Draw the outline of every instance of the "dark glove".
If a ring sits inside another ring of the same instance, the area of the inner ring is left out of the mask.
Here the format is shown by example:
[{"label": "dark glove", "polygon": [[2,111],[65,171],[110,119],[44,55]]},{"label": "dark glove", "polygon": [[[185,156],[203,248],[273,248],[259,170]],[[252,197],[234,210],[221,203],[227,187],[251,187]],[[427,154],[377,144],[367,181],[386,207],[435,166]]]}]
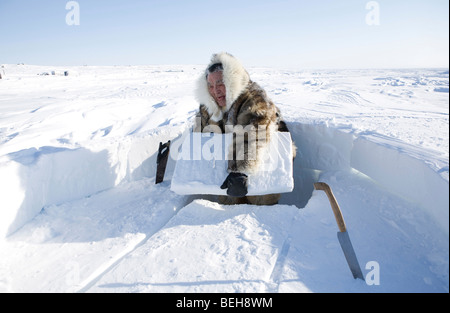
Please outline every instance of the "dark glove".
[{"label": "dark glove", "polygon": [[220,188],[223,189],[227,189],[227,193],[229,196],[236,197],[243,197],[247,194],[248,190],[247,191],[248,185],[248,177],[246,174],[233,172],[228,175],[228,176],[225,180]]}]

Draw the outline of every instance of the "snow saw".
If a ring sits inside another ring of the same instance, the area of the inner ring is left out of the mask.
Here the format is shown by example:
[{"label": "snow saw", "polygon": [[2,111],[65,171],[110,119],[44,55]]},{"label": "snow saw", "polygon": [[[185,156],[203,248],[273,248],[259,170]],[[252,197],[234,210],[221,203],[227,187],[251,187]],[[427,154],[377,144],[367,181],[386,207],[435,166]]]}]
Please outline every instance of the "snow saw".
[{"label": "snow saw", "polygon": [[335,197],[329,185],[325,183],[321,182],[316,182],[314,186],[316,190],[323,190],[327,195],[334,213],[336,221],[340,231],[337,234],[338,239],[345,256],[347,262],[354,278],[355,279],[359,278],[364,280],[362,272],[347,231],[345,222],[343,218],[342,213]]},{"label": "snow saw", "polygon": [[160,142],[159,147],[157,158],[157,168],[155,184],[157,184],[163,182],[167,163],[168,158],[170,151],[170,145],[171,141],[169,140],[168,142],[163,144],[164,143]]}]

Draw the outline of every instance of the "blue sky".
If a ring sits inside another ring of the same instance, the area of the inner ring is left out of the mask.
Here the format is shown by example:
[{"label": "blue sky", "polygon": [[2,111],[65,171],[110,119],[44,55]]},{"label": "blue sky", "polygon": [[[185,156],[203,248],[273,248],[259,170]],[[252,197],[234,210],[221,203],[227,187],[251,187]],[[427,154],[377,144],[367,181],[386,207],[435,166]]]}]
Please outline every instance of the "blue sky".
[{"label": "blue sky", "polygon": [[[66,9],[67,0],[0,0],[0,64],[19,63],[49,65],[134,65],[157,64],[206,64],[213,52],[229,51],[249,66],[265,66],[287,68],[392,68],[449,67],[449,0],[382,0],[378,1],[344,0],[284,0],[225,0],[164,0],[79,0],[79,25],[67,25],[66,16],[76,11]],[[376,12],[373,6],[365,7],[369,2],[377,4],[379,25],[369,25]]]}]

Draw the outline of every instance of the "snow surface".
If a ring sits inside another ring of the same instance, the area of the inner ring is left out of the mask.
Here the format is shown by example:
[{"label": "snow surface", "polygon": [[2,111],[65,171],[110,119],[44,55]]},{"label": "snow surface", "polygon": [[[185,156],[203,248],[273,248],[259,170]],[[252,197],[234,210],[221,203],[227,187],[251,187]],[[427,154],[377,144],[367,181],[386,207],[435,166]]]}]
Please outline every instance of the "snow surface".
[{"label": "snow surface", "polygon": [[[205,65],[177,66],[57,67],[22,65],[3,65],[0,87],[0,291],[7,292],[449,292],[449,69],[308,71],[259,68],[249,68],[252,79],[263,86],[282,111],[298,148],[294,169],[295,191],[283,195],[279,204],[274,206],[220,206],[213,196],[182,196],[169,190],[176,161],[169,159],[165,182],[155,185],[156,155],[160,142],[177,141],[191,127],[198,104],[193,95],[194,84]],[[340,206],[366,281],[353,280],[336,236],[338,229],[326,194],[312,189],[315,181],[325,181],[331,186]]]}]

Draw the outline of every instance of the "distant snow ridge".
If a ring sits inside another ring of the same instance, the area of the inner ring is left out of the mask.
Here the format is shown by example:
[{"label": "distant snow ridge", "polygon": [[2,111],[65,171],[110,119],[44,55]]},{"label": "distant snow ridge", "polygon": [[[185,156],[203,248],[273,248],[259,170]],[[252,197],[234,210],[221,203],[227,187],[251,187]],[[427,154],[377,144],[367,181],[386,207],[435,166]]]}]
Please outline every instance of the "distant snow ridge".
[{"label": "distant snow ridge", "polygon": [[[123,181],[133,181],[155,176],[157,151],[160,143],[181,138],[186,127],[170,127],[145,134],[136,135],[121,142],[113,142],[100,151],[91,151],[84,148],[72,149],[45,147],[38,149],[28,149],[9,154],[6,159],[0,160],[0,188],[5,209],[1,210],[0,238],[4,238],[18,229],[39,213],[43,207],[54,205],[89,196],[117,185]],[[422,160],[432,159],[437,160],[436,156],[428,158],[423,149],[419,150],[412,146],[402,144],[372,133],[355,134],[348,130],[328,127],[324,125],[293,122],[289,124],[293,139],[298,147],[298,154],[294,164],[295,190],[290,196],[298,207],[304,207],[312,193],[312,184],[318,175],[304,175],[308,170],[315,172],[354,169],[368,176],[391,192],[419,206],[432,217],[448,236],[449,230],[449,198],[448,167],[444,160],[438,164],[430,164]],[[175,161],[169,158],[166,180],[170,180],[173,170]]]}]

